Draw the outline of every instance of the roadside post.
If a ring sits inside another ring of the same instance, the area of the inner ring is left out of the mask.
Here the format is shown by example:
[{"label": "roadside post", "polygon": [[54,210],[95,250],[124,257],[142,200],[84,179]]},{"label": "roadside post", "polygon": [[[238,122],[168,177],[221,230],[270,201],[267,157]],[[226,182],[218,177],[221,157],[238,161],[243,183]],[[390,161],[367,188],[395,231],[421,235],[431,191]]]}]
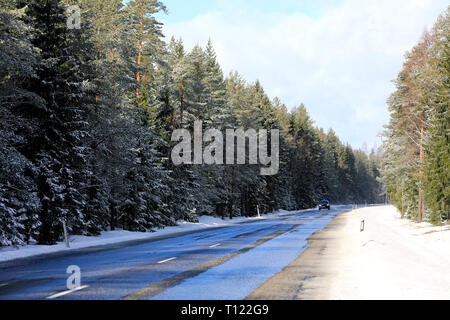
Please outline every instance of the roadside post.
[{"label": "roadside post", "polygon": [[66,225],[65,220],[62,221],[63,227],[63,229],[65,241],[66,248],[70,248],[69,242],[68,239],[67,229]]}]

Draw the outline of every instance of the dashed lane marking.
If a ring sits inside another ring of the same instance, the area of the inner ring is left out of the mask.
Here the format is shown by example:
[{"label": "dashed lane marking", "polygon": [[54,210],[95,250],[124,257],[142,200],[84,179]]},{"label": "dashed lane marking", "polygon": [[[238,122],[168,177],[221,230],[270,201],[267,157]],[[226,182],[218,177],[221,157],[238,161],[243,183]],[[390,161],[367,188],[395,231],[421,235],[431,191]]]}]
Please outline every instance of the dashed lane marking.
[{"label": "dashed lane marking", "polygon": [[170,261],[171,261],[175,259],[177,258],[175,257],[171,257],[173,258],[167,258],[169,259],[162,260],[156,263],[160,264]]},{"label": "dashed lane marking", "polygon": [[85,286],[80,286],[76,288],[69,290],[54,294],[46,298],[49,299],[53,299],[69,294],[86,288],[90,286],[87,285],[83,285]]}]

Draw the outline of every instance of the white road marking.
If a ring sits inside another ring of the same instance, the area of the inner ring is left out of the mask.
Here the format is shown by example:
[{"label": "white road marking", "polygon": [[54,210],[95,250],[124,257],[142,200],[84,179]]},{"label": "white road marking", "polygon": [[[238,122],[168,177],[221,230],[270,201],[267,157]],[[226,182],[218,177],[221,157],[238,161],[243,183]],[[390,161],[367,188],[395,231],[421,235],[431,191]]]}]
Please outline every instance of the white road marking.
[{"label": "white road marking", "polygon": [[210,248],[214,248],[221,245],[221,243],[219,243],[209,246]]},{"label": "white road marking", "polygon": [[80,286],[74,289],[69,290],[65,291],[52,295],[46,298],[48,299],[52,299],[56,298],[72,293],[83,289],[89,287],[88,285],[83,285],[85,286]]},{"label": "white road marking", "polygon": [[8,283],[2,283],[4,284],[0,284],[0,287],[6,286]]},{"label": "white road marking", "polygon": [[160,264],[170,261],[176,259],[176,257],[173,257],[168,259],[162,260],[156,263]]}]

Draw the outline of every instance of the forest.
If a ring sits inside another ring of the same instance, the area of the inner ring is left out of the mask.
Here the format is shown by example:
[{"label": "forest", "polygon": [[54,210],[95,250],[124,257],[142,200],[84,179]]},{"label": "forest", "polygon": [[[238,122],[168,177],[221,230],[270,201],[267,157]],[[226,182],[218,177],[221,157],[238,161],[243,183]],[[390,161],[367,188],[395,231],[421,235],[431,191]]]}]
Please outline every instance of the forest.
[{"label": "forest", "polygon": [[[54,244],[63,238],[63,221],[71,234],[95,236],[106,230],[120,229],[145,232],[176,224],[179,220],[194,221],[203,214],[223,217],[252,216],[280,209],[290,210],[315,207],[321,199],[328,199],[332,203],[378,203],[386,200],[381,182],[381,152],[356,150],[340,140],[332,129],[325,130],[316,126],[301,101],[294,109],[285,105],[277,98],[270,99],[259,80],[248,82],[235,70],[225,76],[216,56],[212,39],[203,47],[197,45],[189,51],[185,49],[182,39],[165,39],[156,14],[168,11],[164,4],[155,0],[137,0],[124,3],[120,0],[0,0],[0,246],[21,245],[29,243]],[[383,167],[390,197],[409,215],[417,214],[417,204],[435,214],[449,209],[448,196],[448,37],[448,17],[448,13],[411,53],[397,82],[398,90],[391,98],[392,121],[388,128]],[[183,128],[192,131],[195,121],[202,121],[203,126],[223,131],[228,128],[280,129],[280,167],[277,175],[261,176],[259,165],[174,165],[169,157],[175,142],[170,140],[173,130]],[[68,9],[72,4],[80,8],[80,28],[70,27]]]},{"label": "forest", "polygon": [[383,180],[392,203],[398,208],[402,216],[419,221],[428,221],[437,224],[448,218],[450,211],[450,110],[449,106],[450,88],[449,76],[450,72],[450,50],[449,46],[450,26],[450,6],[440,17],[430,31],[425,31],[419,43],[410,51],[406,55],[404,65],[395,82],[396,90],[388,100],[388,105],[391,116],[390,121],[384,130],[383,161]]}]

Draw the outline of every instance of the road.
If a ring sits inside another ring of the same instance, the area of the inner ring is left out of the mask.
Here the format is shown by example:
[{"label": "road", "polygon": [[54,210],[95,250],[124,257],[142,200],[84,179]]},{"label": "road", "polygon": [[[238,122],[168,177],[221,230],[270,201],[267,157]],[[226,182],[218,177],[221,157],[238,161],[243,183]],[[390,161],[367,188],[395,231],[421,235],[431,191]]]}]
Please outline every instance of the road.
[{"label": "road", "polygon": [[[207,230],[189,232],[178,236],[169,236],[138,243],[112,246],[95,250],[89,249],[77,251],[69,254],[53,255],[0,263],[0,299],[66,300],[71,299],[91,300],[140,299],[243,299],[294,260],[306,249],[309,236],[326,227],[338,213],[351,209],[351,206],[337,206],[330,210],[299,212],[273,218],[264,219]],[[81,286],[74,290],[68,290],[66,283],[68,276],[66,269],[73,264],[81,269]]]}]

